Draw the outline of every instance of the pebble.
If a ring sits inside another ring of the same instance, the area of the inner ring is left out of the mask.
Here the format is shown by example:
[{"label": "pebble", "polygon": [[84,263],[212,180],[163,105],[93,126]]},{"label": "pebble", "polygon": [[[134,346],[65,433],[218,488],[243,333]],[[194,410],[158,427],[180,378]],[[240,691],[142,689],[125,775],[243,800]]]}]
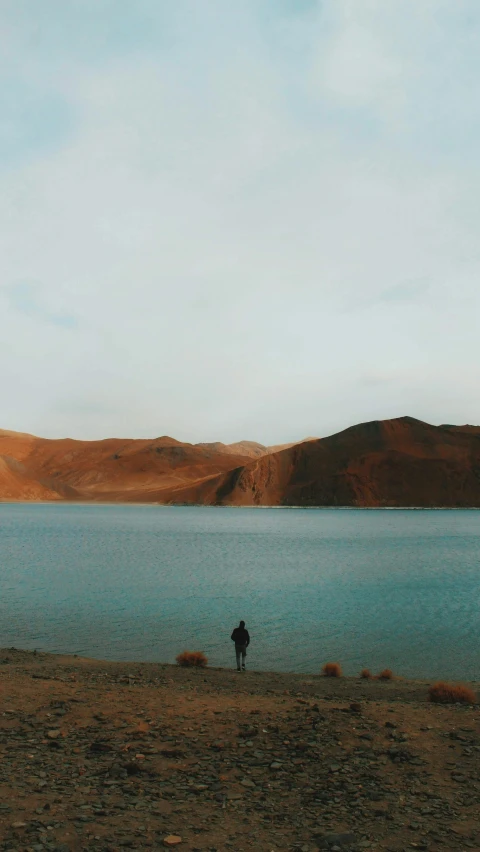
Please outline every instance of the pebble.
[{"label": "pebble", "polygon": [[356,840],[355,834],[351,832],[343,832],[339,833],[328,833],[316,837],[316,841],[318,844],[320,849],[330,849],[333,847],[339,847],[339,848],[355,844]]}]

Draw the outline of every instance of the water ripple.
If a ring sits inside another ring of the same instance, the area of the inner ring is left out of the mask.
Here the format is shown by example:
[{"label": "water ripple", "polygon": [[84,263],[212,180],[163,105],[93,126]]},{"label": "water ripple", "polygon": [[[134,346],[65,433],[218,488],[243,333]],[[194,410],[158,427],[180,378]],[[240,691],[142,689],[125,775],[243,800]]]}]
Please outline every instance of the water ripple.
[{"label": "water ripple", "polygon": [[172,661],[183,648],[204,649],[213,665],[232,665],[231,628],[244,617],[253,636],[248,665],[252,668],[316,672],[325,660],[339,660],[347,673],[356,674],[364,665],[374,670],[388,666],[407,677],[478,678],[480,563],[480,514],[475,511],[404,511],[211,509],[184,507],[0,505],[0,645],[76,653],[113,659]]}]

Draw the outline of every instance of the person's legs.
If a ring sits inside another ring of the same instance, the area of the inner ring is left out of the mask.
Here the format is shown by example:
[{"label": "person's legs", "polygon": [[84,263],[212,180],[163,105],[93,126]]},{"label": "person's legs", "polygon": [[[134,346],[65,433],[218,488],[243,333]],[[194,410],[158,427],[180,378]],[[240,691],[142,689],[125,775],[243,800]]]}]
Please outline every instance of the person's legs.
[{"label": "person's legs", "polygon": [[245,670],[246,668],[246,664],[245,666],[246,660],[246,647],[245,645],[242,649],[242,669]]},{"label": "person's legs", "polygon": [[235,646],[236,659],[237,669],[238,671],[242,670],[240,668],[240,662],[241,648],[237,646]]}]

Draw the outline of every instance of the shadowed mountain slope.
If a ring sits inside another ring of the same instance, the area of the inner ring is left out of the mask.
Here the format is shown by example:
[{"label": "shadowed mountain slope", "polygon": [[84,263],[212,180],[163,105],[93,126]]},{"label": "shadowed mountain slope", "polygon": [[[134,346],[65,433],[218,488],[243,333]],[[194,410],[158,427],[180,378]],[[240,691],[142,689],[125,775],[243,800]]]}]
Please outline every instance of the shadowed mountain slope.
[{"label": "shadowed mountain slope", "polygon": [[199,485],[193,489],[183,489],[172,496],[172,502],[189,502],[230,505],[340,506],[389,507],[413,506],[480,507],[480,430],[470,427],[436,427],[408,417],[391,420],[370,422],[358,425],[321,440],[311,440],[263,457]]},{"label": "shadowed mountain slope", "polygon": [[480,435],[480,426],[466,424],[464,425],[445,425],[441,428],[446,428],[453,432],[463,432],[471,434],[475,434]]}]

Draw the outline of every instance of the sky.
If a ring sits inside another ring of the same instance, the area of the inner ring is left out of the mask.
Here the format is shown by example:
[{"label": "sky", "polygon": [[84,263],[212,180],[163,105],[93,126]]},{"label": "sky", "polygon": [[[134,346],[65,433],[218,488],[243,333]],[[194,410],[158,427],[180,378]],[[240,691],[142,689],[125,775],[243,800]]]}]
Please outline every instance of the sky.
[{"label": "sky", "polygon": [[0,0],[0,427],[52,437],[152,437],[167,434],[187,442],[252,439],[268,444],[330,434],[359,422],[408,415],[433,423],[480,423],[480,106],[480,4],[473,0],[182,0]]}]

